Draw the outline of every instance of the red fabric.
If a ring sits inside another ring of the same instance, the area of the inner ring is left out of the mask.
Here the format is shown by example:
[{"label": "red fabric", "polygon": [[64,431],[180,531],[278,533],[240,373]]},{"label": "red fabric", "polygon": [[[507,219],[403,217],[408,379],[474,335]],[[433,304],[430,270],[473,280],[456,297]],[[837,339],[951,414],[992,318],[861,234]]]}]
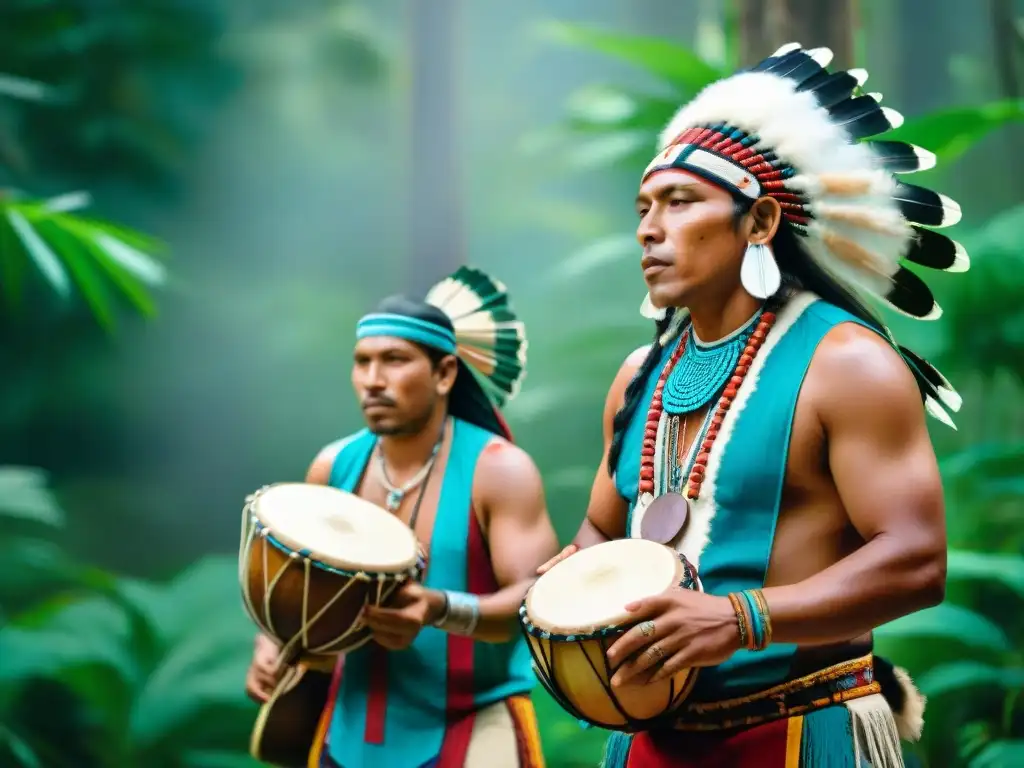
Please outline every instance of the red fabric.
[{"label": "red fabric", "polygon": [[736,732],[725,734],[716,733],[646,732],[634,736],[626,768],[748,768],[786,768],[788,729],[788,720],[783,719]]},{"label": "red fabric", "polygon": [[508,424],[500,410],[496,406],[493,410],[500,427],[504,431],[504,436],[510,443],[514,443],[514,439],[512,433]]},{"label": "red fabric", "polygon": [[369,648],[370,657],[369,662],[369,685],[364,736],[365,742],[373,744],[383,744],[387,704],[388,672],[388,652],[380,646],[370,643]]},{"label": "red fabric", "polygon": [[[474,642],[471,638],[449,634],[447,644],[447,706],[449,727],[446,732],[436,768],[463,768],[475,720],[473,713],[475,706],[474,666],[473,661]],[[471,505],[469,512],[469,536],[467,544],[467,591],[472,594],[488,594],[497,590],[497,586],[485,541],[475,510]]]}]

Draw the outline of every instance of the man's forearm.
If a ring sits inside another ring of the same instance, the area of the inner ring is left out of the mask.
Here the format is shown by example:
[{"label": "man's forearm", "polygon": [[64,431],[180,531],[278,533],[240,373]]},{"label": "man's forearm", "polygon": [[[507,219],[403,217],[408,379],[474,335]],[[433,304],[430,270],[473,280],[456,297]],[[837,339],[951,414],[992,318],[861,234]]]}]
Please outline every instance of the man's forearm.
[{"label": "man's forearm", "polygon": [[612,540],[592,523],[589,517],[585,517],[572,543],[579,549],[583,549]]},{"label": "man's forearm", "polygon": [[852,554],[825,570],[794,585],[767,588],[762,591],[770,613],[774,642],[816,645],[843,642],[859,637],[892,620],[939,603],[944,598],[945,576],[945,551],[937,552],[930,546],[915,546],[895,536],[878,536]]},{"label": "man's forearm", "polygon": [[[475,628],[468,636],[483,642],[500,643],[509,641],[518,631],[518,616],[519,608],[526,593],[536,579],[530,578],[505,587],[493,593],[476,597],[477,620]],[[444,592],[432,589],[429,594],[431,621],[438,620],[444,615],[445,605]]]}]

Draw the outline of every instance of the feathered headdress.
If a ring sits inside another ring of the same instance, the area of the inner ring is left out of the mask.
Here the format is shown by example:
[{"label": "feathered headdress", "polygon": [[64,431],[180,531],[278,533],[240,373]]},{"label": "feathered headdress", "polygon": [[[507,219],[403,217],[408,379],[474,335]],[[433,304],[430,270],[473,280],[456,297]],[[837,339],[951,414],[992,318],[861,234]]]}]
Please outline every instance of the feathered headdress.
[{"label": "feathered headdress", "polygon": [[452,322],[456,347],[455,354],[464,362],[497,407],[503,407],[518,394],[525,372],[527,344],[524,324],[517,317],[512,309],[505,286],[474,267],[462,266],[452,275],[439,282],[428,293],[425,300],[443,311]]},{"label": "feathered headdress", "polygon": [[423,301],[415,301],[399,296],[383,300],[375,311],[363,317],[357,325],[356,337],[393,336],[428,346],[458,357],[460,372],[449,398],[449,407],[453,415],[511,439],[511,434],[499,410],[517,394],[524,378],[527,344],[524,324],[518,320],[511,307],[505,286],[478,269],[464,266],[434,286]]},{"label": "feathered headdress", "polygon": [[[800,246],[821,270],[852,293],[877,297],[904,315],[923,320],[937,319],[942,313],[926,283],[902,262],[953,272],[966,271],[970,262],[959,244],[934,230],[960,221],[960,206],[941,194],[901,181],[895,176],[934,167],[934,154],[901,141],[868,140],[903,124],[901,114],[880,105],[881,95],[860,91],[868,76],[864,70],[828,72],[832,54],[827,48],[805,50],[791,42],[754,67],[710,85],[678,111],[659,138],[660,151],[644,172],[644,177],[657,170],[680,167],[753,201],[768,194],[776,199]],[[961,399],[938,370],[918,356],[893,342],[917,377],[930,414],[953,427],[946,409],[958,411]]]}]

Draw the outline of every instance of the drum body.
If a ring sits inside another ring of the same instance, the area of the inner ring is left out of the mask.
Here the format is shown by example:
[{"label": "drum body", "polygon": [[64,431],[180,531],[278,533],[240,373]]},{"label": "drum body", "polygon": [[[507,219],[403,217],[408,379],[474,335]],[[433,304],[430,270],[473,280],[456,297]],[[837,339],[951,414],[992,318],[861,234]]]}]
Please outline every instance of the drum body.
[{"label": "drum body", "polygon": [[414,533],[401,521],[383,509],[352,494],[327,486],[299,483],[283,483],[265,487],[248,498],[243,513],[238,575],[246,611],[262,632],[281,643],[284,663],[338,654],[358,648],[370,639],[370,633],[359,617],[365,604],[382,605],[405,580],[421,578],[426,563]]},{"label": "drum body", "polygon": [[697,669],[683,669],[670,678],[650,684],[627,685],[613,689],[609,681],[616,670],[608,662],[607,649],[636,623],[623,607],[630,602],[675,588],[701,589],[695,569],[683,557],[664,545],[641,539],[619,539],[582,550],[554,566],[533,584],[520,609],[520,623],[530,648],[537,677],[560,706],[576,718],[605,729],[626,732],[645,730],[662,721],[682,704],[694,685]]}]

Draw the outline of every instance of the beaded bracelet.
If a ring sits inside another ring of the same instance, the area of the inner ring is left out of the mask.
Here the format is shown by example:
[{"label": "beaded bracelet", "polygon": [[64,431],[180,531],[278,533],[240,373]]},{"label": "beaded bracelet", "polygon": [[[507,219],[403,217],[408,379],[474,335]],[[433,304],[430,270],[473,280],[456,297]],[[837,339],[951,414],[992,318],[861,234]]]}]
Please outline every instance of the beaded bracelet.
[{"label": "beaded bracelet", "polygon": [[767,647],[772,641],[772,626],[770,612],[762,590],[756,589],[751,591],[754,597],[758,608],[759,618],[763,625],[763,630],[764,636],[762,648]]},{"label": "beaded bracelet", "polygon": [[735,613],[737,622],[741,647],[753,651],[763,650],[772,642],[772,628],[769,610],[761,589],[754,589],[729,594],[728,597]]},{"label": "beaded bracelet", "polygon": [[764,650],[771,641],[772,635],[770,616],[766,602],[760,589],[740,591],[739,596],[746,609],[745,615],[749,617],[750,623],[747,634],[748,638],[747,649],[754,651]]},{"label": "beaded bracelet", "polygon": [[749,624],[746,613],[739,598],[736,593],[729,593],[728,597],[735,613],[738,627],[739,636],[741,647],[748,648],[750,635]]}]

